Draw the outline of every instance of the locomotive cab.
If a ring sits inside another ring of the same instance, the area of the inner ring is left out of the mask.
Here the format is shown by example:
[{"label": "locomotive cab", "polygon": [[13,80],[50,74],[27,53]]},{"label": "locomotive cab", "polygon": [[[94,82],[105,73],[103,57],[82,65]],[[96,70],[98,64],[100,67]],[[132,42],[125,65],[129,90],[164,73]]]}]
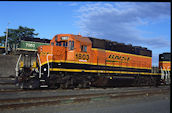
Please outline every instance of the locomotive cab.
[{"label": "locomotive cab", "polygon": [[[62,76],[63,76],[67,73],[64,72],[67,70],[68,66],[72,66],[72,63],[86,63],[90,62],[90,58],[91,46],[92,44],[88,37],[83,37],[80,35],[64,34],[60,34],[55,36],[54,36],[52,40],[50,41],[50,45],[44,45],[39,47],[38,50],[39,57],[37,60],[39,65],[40,79],[42,79],[45,81],[52,81],[55,83],[50,83],[46,82],[49,84],[61,84],[62,81],[63,83]],[[55,81],[51,80],[53,79],[57,79]]]}]

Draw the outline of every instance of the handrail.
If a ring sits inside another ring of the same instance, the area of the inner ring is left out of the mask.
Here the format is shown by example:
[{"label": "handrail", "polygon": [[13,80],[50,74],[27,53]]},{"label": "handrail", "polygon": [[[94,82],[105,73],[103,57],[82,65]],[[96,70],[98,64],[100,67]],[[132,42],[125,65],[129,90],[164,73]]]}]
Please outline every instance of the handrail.
[{"label": "handrail", "polygon": [[171,66],[168,66],[167,69],[169,77],[170,77],[170,73],[169,68]]},{"label": "handrail", "polygon": [[41,63],[39,54],[37,53],[38,58],[39,62],[40,69],[39,72],[39,78],[41,78]]},{"label": "handrail", "polygon": [[161,70],[161,79],[164,79],[165,77],[165,72],[163,70],[162,66],[160,66]]},{"label": "handrail", "polygon": [[16,70],[16,77],[18,77],[18,75],[19,67],[18,69],[19,62],[21,58],[22,54],[20,54],[20,55],[17,62],[15,70]]},{"label": "handrail", "polygon": [[167,74],[168,78],[168,82],[170,85],[171,82],[170,80],[171,76],[170,78],[170,73],[169,68],[170,66],[167,67],[168,75]]},{"label": "handrail", "polygon": [[48,76],[46,77],[49,77],[49,72],[50,74],[49,67],[50,69],[49,63],[48,56],[53,56],[53,54],[49,54],[48,53],[47,58],[48,70]]}]

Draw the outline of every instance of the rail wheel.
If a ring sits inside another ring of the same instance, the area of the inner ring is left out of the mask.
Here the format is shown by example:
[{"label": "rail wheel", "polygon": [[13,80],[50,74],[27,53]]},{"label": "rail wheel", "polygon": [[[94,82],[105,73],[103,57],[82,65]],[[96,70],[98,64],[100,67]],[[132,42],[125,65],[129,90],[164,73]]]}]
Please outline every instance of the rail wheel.
[{"label": "rail wheel", "polygon": [[70,84],[68,80],[67,82],[66,82],[62,84],[60,84],[60,88],[65,89],[70,88]]},{"label": "rail wheel", "polygon": [[79,83],[77,87],[80,88],[89,88],[91,83],[88,81],[84,81],[81,83]]},{"label": "rail wheel", "polygon": [[20,83],[19,86],[20,89],[24,89],[24,83]]},{"label": "rail wheel", "polygon": [[60,84],[52,84],[48,86],[50,87],[49,88],[53,89],[57,89],[60,88]]},{"label": "rail wheel", "polygon": [[39,88],[39,80],[35,78],[31,78],[33,79],[29,80],[28,84],[28,88],[33,89]]},{"label": "rail wheel", "polygon": [[134,86],[139,87],[140,85],[140,78],[138,74],[135,78]]},{"label": "rail wheel", "polygon": [[151,80],[152,85],[156,87],[158,86],[158,84],[157,79],[152,77]]},{"label": "rail wheel", "polygon": [[20,89],[34,89],[39,88],[39,81],[35,79],[30,79],[32,80],[25,81],[18,84],[18,85]]}]

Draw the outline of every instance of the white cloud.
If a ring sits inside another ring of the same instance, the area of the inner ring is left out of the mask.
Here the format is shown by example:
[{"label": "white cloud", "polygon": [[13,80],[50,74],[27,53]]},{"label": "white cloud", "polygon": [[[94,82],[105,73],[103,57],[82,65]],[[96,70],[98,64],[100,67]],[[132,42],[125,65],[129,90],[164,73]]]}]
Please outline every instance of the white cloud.
[{"label": "white cloud", "polygon": [[[113,4],[105,3],[101,3],[97,2],[99,3],[87,4],[85,5],[80,7],[78,11],[80,16],[79,15],[80,20],[78,23],[79,26],[83,32],[83,34],[87,33],[94,34],[93,36],[96,36],[102,38],[106,37],[121,42],[129,42],[133,40],[139,44],[140,40],[147,42],[148,41],[143,39],[140,35],[142,31],[138,29],[135,28],[138,26],[148,24],[150,18],[151,19],[157,19],[166,16],[170,16],[170,4],[165,3],[119,3]],[[102,34],[100,35],[94,35],[96,34]]]},{"label": "white cloud", "polygon": [[98,2],[96,3],[91,3],[83,5],[79,8],[78,12],[78,16],[79,20],[77,23],[81,30],[81,34],[85,36],[89,35],[98,38],[102,38],[125,43],[130,43],[134,45],[139,45],[154,48],[160,48],[164,47],[165,48],[170,46],[170,41],[163,38],[159,36],[160,37],[143,37],[142,34],[146,32],[151,32],[149,31],[143,31],[137,28],[138,26],[142,26],[146,25],[149,26],[153,22],[157,22],[160,20],[165,19],[169,19],[171,15],[170,8],[170,3],[166,3],[156,2],[153,3],[149,2],[142,2],[144,3],[138,2],[113,2],[109,3],[103,2],[104,3]]}]

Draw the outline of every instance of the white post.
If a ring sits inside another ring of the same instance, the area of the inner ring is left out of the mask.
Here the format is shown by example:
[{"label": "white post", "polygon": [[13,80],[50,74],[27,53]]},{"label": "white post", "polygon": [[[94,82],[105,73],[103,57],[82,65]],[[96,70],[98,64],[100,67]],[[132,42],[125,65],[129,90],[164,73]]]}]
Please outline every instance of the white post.
[{"label": "white post", "polygon": [[167,82],[167,78],[168,74],[166,69],[165,68],[164,66],[165,79],[166,84]]},{"label": "white post", "polygon": [[20,55],[17,62],[16,67],[15,71],[16,69],[16,78],[18,75],[19,68],[18,70],[19,67],[18,67],[20,59],[21,59],[22,54],[20,54]]},{"label": "white post", "polygon": [[7,45],[8,37],[8,28],[9,22],[8,22],[6,30],[6,35],[5,48],[5,55],[7,55],[8,51]]},{"label": "white post", "polygon": [[167,76],[168,80],[168,84],[170,84],[171,80],[170,82],[170,73],[169,68],[170,66],[167,67],[168,75]]},{"label": "white post", "polygon": [[49,67],[50,69],[49,62],[48,56],[53,56],[53,54],[49,54],[48,53],[47,58],[48,70],[48,78],[49,76],[49,72],[50,74]]},{"label": "white post", "polygon": [[161,68],[161,79],[165,80],[164,79],[164,72],[162,68],[163,67],[159,67]]},{"label": "white post", "polygon": [[50,76],[50,72],[49,69],[50,69],[48,56],[53,56],[53,46],[51,44],[51,54],[48,54],[47,57],[48,71],[48,78]]}]

